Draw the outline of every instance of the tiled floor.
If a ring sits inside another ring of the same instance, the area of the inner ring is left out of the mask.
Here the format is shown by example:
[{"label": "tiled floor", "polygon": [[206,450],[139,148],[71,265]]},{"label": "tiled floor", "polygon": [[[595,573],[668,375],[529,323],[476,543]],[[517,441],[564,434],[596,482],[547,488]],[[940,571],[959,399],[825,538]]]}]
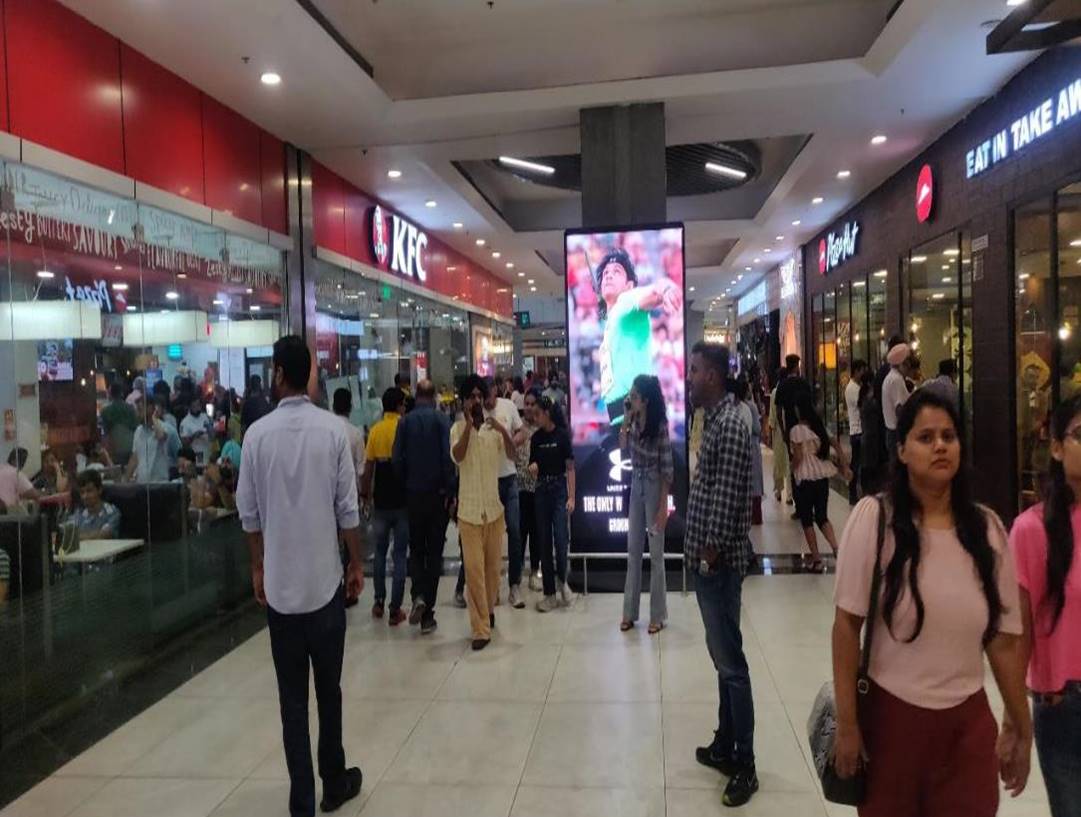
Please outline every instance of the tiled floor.
[{"label": "tiled floor", "polygon": [[[693,748],[709,739],[716,715],[716,681],[706,653],[695,599],[669,593],[670,623],[659,636],[649,637],[641,626],[626,635],[617,631],[622,599],[612,594],[580,597],[571,609],[546,614],[498,608],[494,645],[476,655],[468,649],[466,613],[443,603],[436,635],[422,639],[416,630],[371,620],[364,605],[350,611],[344,679],[346,755],[366,773],[361,797],[340,813],[353,817],[594,817],[701,817],[731,813],[720,804],[721,776],[694,763]],[[274,677],[265,630],[104,740],[0,813],[4,817],[225,817],[286,815],[287,785],[281,747]],[[830,674],[831,576],[777,575],[749,577],[745,589],[745,635],[757,708],[757,750],[762,791],[742,813],[756,817],[852,815],[854,810],[827,807],[820,797],[805,755],[805,720],[818,687]],[[798,552],[801,531],[767,498],[767,524],[755,534],[760,553]],[[1016,817],[1046,815],[1047,805],[1037,771],[1020,801],[1004,804],[1000,814]],[[846,508],[836,495],[832,509],[839,530]],[[443,599],[448,602],[453,580],[446,579]]]}]

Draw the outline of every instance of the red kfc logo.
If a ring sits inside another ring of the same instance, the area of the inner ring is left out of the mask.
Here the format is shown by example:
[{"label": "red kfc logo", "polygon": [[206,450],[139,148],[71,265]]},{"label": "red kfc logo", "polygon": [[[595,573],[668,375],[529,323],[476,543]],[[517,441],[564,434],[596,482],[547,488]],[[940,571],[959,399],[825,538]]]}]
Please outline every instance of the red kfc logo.
[{"label": "red kfc logo", "polygon": [[370,224],[372,254],[378,266],[386,268],[390,251],[389,225],[381,206],[376,205],[371,211]]},{"label": "red kfc logo", "polygon": [[921,169],[919,174],[916,191],[916,215],[919,223],[926,223],[931,217],[934,204],[934,183],[933,172],[930,166],[925,164]]}]

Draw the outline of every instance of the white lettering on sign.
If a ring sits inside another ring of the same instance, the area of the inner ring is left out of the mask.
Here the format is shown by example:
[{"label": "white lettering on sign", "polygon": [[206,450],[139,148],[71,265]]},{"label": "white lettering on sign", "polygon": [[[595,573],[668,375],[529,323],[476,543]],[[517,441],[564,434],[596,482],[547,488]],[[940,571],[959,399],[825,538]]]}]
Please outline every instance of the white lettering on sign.
[{"label": "white lettering on sign", "polygon": [[[370,216],[373,255],[380,265],[388,264],[390,271],[406,277],[413,277],[423,283],[427,281],[427,271],[425,265],[425,256],[428,244],[428,238],[425,232],[396,214],[385,215],[381,207],[373,207]],[[390,253],[386,250],[384,233],[387,217],[390,223]]]},{"label": "white lettering on sign", "polygon": [[858,235],[861,229],[858,221],[844,224],[843,229],[838,232],[831,232],[820,242],[819,255],[819,266],[820,274],[825,274],[856,255],[858,247]]},{"label": "white lettering on sign", "polygon": [[1023,116],[967,152],[966,157],[966,177],[972,178],[980,174],[1052,132],[1055,128],[1076,118],[1081,114],[1081,77],[1039,104]]},{"label": "white lettering on sign", "polygon": [[103,312],[112,312],[112,304],[107,283],[102,280],[95,280],[91,286],[77,286],[72,284],[69,278],[65,277],[65,292],[66,300],[73,301],[91,301],[96,303]]},{"label": "white lettering on sign", "polygon": [[796,259],[793,257],[784,262],[780,267],[781,286],[780,295],[782,299],[788,299],[795,296],[797,287],[796,264]]}]

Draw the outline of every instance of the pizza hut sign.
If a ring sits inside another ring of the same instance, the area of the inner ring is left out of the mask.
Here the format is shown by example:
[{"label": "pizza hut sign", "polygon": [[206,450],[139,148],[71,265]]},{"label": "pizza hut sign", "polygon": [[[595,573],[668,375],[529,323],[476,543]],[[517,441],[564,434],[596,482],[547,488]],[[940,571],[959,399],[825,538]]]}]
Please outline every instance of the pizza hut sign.
[{"label": "pizza hut sign", "polygon": [[[98,279],[87,285],[81,285],[73,284],[69,278],[65,277],[64,291],[66,301],[89,301],[97,303],[102,312],[114,312],[114,304],[106,281]],[[115,305],[118,310],[126,309],[126,299],[122,291],[117,291],[115,297],[117,302]]]},{"label": "pizza hut sign", "polygon": [[838,231],[829,233],[819,242],[819,271],[822,276],[836,268],[856,255],[858,248],[857,238],[861,227],[858,222],[847,223]]},{"label": "pizza hut sign", "polygon": [[372,255],[378,266],[407,278],[415,278],[423,284],[427,279],[427,271],[424,265],[424,257],[428,243],[428,238],[425,232],[396,214],[388,213],[380,206],[374,206],[370,212],[370,244]]}]

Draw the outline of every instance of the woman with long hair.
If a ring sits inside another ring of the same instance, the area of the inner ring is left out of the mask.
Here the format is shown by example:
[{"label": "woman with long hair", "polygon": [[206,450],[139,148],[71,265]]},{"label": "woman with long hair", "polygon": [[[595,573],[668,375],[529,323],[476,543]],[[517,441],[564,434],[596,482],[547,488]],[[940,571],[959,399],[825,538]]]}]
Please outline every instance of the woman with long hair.
[{"label": "woman with long hair", "polygon": [[[860,817],[895,817],[899,815],[955,815],[994,817],[999,806],[998,776],[1015,797],[1025,787],[1029,769],[1031,723],[1025,694],[1022,617],[1014,569],[1002,523],[995,514],[972,499],[958,414],[951,403],[935,394],[917,391],[902,407],[898,416],[896,465],[891,486],[886,496],[864,498],[853,511],[842,537],[835,593],[836,612],[832,638],[837,724],[834,765],[839,777],[848,778],[866,758],[866,794],[859,808]],[[1000,738],[984,689],[984,656],[990,664],[1007,712],[1006,725]],[[859,684],[860,632],[865,620],[874,630],[867,685]],[[877,569],[882,581],[875,608],[870,610],[872,577]],[[878,550],[879,513],[885,514],[882,550]]]},{"label": "woman with long hair", "polygon": [[782,412],[777,403],[778,386],[790,375],[786,368],[780,368],[777,374],[774,388],[770,395],[770,403],[768,419],[770,432],[770,438],[773,455],[773,475],[774,497],[778,503],[785,497],[788,504],[792,504],[794,500],[792,494],[791,485],[788,481],[790,476],[790,464],[788,448],[782,423]]},{"label": "woman with long hair", "polygon": [[573,513],[575,500],[575,477],[573,449],[561,407],[548,396],[542,395],[535,405],[534,416],[537,427],[530,441],[529,471],[536,479],[534,507],[537,540],[540,552],[544,598],[537,603],[538,612],[550,612],[561,604],[569,605],[575,598],[567,583],[569,539],[568,518]]},{"label": "woman with long hair", "polygon": [[658,377],[643,374],[635,377],[627,402],[619,436],[623,457],[631,460],[632,472],[629,506],[628,557],[624,595],[623,617],[620,626],[622,632],[631,629],[638,618],[641,592],[643,550],[648,537],[650,557],[650,621],[648,632],[653,635],[663,629],[667,616],[664,552],[665,530],[668,517],[668,498],[674,475],[674,464],[662,389]]},{"label": "woman with long hair", "polygon": [[1051,420],[1051,458],[1043,503],[1029,509],[1015,521],[1010,537],[1020,585],[1020,603],[1025,625],[1025,650],[1028,668],[1028,686],[1034,697],[1033,719],[1036,746],[1053,817],[1077,817],[1081,812],[1081,640],[1081,557],[1077,556],[1081,534],[1081,425],[1081,395],[1059,404]]},{"label": "woman with long hair", "polygon": [[[833,551],[837,553],[837,540],[828,516],[829,481],[840,471],[847,480],[848,473],[845,455],[839,441],[831,437],[815,408],[812,395],[808,392],[798,394],[796,405],[798,421],[789,431],[789,442],[795,488],[796,509],[812,559],[810,570],[816,573],[823,573],[825,568],[820,555],[814,527],[816,523]],[[831,447],[840,465],[840,470],[831,458]]]}]

